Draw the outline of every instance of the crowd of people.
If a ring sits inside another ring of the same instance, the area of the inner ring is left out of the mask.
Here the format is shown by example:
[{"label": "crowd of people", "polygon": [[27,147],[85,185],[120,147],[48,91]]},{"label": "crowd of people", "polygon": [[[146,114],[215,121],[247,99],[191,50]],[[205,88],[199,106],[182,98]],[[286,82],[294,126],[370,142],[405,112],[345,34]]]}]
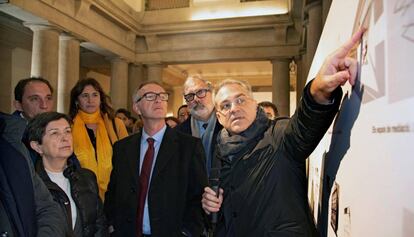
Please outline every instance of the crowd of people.
[{"label": "crowd of people", "polygon": [[[200,76],[188,76],[183,87],[183,97],[186,103],[177,110],[177,117],[167,117],[167,103],[170,97],[160,83],[148,81],[140,85],[134,92],[132,110],[140,117],[136,120],[128,110],[121,108],[115,111],[101,86],[94,78],[80,79],[71,90],[69,115],[53,111],[53,89],[47,80],[42,78],[26,78],[17,83],[14,91],[16,111],[12,114],[0,113],[0,236],[72,236],[76,237],[91,236],[161,236],[318,236],[307,202],[305,160],[318,144],[332,122],[339,108],[342,95],[341,86],[348,82],[353,86],[357,72],[357,61],[347,55],[359,41],[365,30],[361,29],[346,43],[327,58],[315,78],[306,85],[297,109],[291,118],[280,117],[276,107],[270,102],[257,103],[248,82],[226,79],[215,87]],[[215,187],[209,186],[215,180]]]}]

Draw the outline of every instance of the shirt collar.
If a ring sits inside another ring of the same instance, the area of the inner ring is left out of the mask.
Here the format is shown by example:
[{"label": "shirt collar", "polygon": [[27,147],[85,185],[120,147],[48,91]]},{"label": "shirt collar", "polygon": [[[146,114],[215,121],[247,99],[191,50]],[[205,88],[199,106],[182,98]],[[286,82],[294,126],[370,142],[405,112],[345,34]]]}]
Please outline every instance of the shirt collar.
[{"label": "shirt collar", "polygon": [[156,143],[157,142],[161,142],[166,130],[167,126],[165,124],[162,129],[160,129],[157,133],[152,136],[150,136],[146,133],[144,129],[142,129],[142,136],[141,140],[145,141],[150,137],[154,139]]}]

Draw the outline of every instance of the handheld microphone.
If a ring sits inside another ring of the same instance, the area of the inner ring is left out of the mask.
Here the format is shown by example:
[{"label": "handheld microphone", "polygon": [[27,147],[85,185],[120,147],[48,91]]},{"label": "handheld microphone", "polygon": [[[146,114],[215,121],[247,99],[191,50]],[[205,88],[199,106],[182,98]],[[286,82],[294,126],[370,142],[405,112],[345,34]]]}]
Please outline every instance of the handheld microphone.
[{"label": "handheld microphone", "polygon": [[[219,186],[220,168],[211,168],[210,173],[209,180],[210,188],[214,191],[216,192],[216,196],[219,197]],[[218,217],[218,213],[216,212],[212,213],[211,214],[211,223],[213,226],[217,223]]]}]

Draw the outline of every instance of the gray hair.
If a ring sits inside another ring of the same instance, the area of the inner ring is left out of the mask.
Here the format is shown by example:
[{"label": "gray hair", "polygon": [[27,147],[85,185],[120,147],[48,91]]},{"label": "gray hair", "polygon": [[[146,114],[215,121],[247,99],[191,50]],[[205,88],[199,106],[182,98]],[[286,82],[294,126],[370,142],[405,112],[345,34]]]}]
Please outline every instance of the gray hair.
[{"label": "gray hair", "polygon": [[189,76],[188,76],[183,86],[184,86],[184,90],[189,87],[193,85],[195,81],[199,81],[207,85],[209,89],[213,89],[212,87],[212,83],[210,81],[203,79],[201,75],[197,74]]},{"label": "gray hair", "polygon": [[[217,95],[221,88],[225,86],[234,84],[238,85],[244,89],[249,93],[246,95],[252,98],[253,98],[253,93],[251,87],[251,86],[247,81],[241,80],[230,79],[226,79],[219,83],[220,84],[216,87],[215,92],[216,96]],[[215,99],[215,103],[217,104],[217,102]]]},{"label": "gray hair", "polygon": [[145,86],[151,84],[157,85],[164,89],[165,90],[163,86],[159,82],[155,81],[148,81],[141,83],[134,91],[134,92],[132,96],[133,103],[134,103],[140,98],[138,94],[139,90]]}]

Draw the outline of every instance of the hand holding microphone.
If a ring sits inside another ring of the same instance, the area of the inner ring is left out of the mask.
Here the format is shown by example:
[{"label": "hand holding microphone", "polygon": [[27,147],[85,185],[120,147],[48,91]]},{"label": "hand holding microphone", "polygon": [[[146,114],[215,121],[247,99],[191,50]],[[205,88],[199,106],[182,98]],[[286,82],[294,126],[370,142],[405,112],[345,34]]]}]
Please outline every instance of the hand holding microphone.
[{"label": "hand holding microphone", "polygon": [[[210,185],[210,187],[206,187],[204,188],[204,192],[202,198],[202,206],[204,210],[207,214],[213,213],[217,214],[217,213],[220,209],[223,199],[223,189],[219,188],[219,170],[213,170],[212,168],[210,175],[209,181]],[[217,216],[215,217],[211,217],[217,221]],[[215,220],[212,220],[212,224],[213,222]],[[216,191],[219,190],[219,192]]]},{"label": "hand holding microphone", "polygon": [[[220,174],[220,169],[216,168],[212,168],[210,172],[209,182],[211,189],[215,192],[216,196],[216,198],[219,198],[219,186],[220,182],[219,178]],[[212,212],[210,216],[211,216],[211,222],[213,225],[217,223],[218,216],[217,212]],[[219,200],[218,200],[219,202],[221,201]],[[221,202],[220,205],[221,207]]]}]

